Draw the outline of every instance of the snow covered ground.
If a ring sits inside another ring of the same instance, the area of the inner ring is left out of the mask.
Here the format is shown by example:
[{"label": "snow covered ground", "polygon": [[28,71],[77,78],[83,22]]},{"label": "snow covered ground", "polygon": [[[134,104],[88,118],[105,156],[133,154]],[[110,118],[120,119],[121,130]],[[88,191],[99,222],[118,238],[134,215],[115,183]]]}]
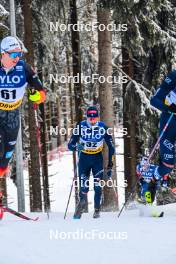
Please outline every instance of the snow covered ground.
[{"label": "snow covered ground", "polygon": [[[91,213],[83,215],[82,220],[73,220],[70,213],[65,221],[63,218],[63,213],[52,213],[48,221],[46,214],[39,214],[40,218],[38,222],[31,222],[19,219],[6,213],[4,219],[0,223],[1,251],[0,264],[36,264],[61,263],[68,264],[73,263],[78,264],[85,263],[83,264],[127,263],[134,264],[138,263],[147,264],[173,264],[176,257],[176,249],[175,251],[176,239],[175,233],[176,225],[176,205],[169,205],[164,206],[165,214],[164,218],[139,217],[137,209],[133,210],[126,210],[118,220],[116,213],[102,213],[100,219],[93,219]],[[27,214],[33,216],[37,214]]]},{"label": "snow covered ground", "polygon": [[[98,264],[113,263],[128,264],[136,264],[140,263],[145,264],[173,264],[176,257],[176,252],[175,248],[176,242],[175,230],[176,222],[176,204],[159,207],[160,211],[164,210],[165,214],[164,218],[139,217],[139,209],[128,210],[124,211],[119,219],[116,213],[101,213],[101,219],[92,219],[93,209],[93,191],[90,187],[89,200],[89,207],[90,213],[84,214],[81,220],[72,220],[74,208],[74,195],[72,195],[67,218],[64,221],[64,213],[70,189],[71,182],[73,177],[72,157],[70,152],[64,152],[63,155],[57,155],[49,164],[51,202],[51,208],[52,212],[49,219],[45,213],[38,214],[26,213],[31,217],[36,215],[40,217],[38,222],[26,221],[5,213],[4,219],[0,223],[1,249],[0,264],[46,264],[50,263],[79,264]],[[8,198],[9,202],[14,202],[9,207],[17,209],[16,189],[10,179],[8,179]],[[123,184],[123,157],[121,154],[117,159],[118,180],[118,184]],[[28,183],[27,176],[27,172],[24,172],[25,180],[26,211],[29,211]],[[122,205],[124,197],[124,189],[119,187],[120,195],[120,205]],[[123,145],[122,142],[117,147],[120,153]]]},{"label": "snow covered ground", "polygon": [[[70,186],[71,186],[74,173],[73,169],[72,152],[68,151],[62,152],[57,150],[52,153],[52,159],[49,163],[49,180],[50,188],[51,210],[54,212],[64,212],[68,198],[70,190]],[[123,139],[118,139],[118,143],[116,147],[117,153],[121,153],[120,155],[116,154],[117,162],[117,169],[118,181],[117,183],[118,187],[119,201],[120,207],[124,202],[124,175],[123,154],[122,156],[123,150]],[[16,188],[11,179],[7,178],[7,184],[8,202],[11,203],[11,208],[17,210],[17,192]],[[29,191],[28,172],[24,169],[24,178],[25,200],[25,208],[26,212],[30,212],[29,199]],[[94,194],[93,189],[93,178],[91,175],[90,180],[90,189],[88,199],[89,205],[89,209],[93,211],[93,198]],[[73,212],[75,207],[75,200],[74,193],[73,191],[71,198],[68,211]]]}]

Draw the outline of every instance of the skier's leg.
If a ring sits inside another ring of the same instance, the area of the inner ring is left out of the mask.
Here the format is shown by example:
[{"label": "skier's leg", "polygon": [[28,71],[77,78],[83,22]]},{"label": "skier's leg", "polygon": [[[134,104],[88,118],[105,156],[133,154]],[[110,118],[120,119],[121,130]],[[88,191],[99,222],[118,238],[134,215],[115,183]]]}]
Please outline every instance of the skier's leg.
[{"label": "skier's leg", "polygon": [[19,129],[19,111],[15,110],[13,111],[8,111],[11,113],[7,113],[6,116],[6,117],[2,125],[3,131],[4,131],[3,148],[3,155],[1,155],[0,160],[0,176],[4,176],[4,175],[8,170],[8,165],[11,158],[13,154],[17,138]]},{"label": "skier's leg", "polygon": [[[155,170],[155,175],[154,175],[156,179],[161,179],[172,171],[174,167],[174,153],[175,155],[174,146],[176,138],[176,133],[175,135],[176,127],[176,118],[174,117],[172,121],[170,123],[162,138],[160,142],[160,164],[156,171]],[[164,114],[161,115],[160,126],[160,131],[162,130],[165,123],[168,118],[168,115]]]},{"label": "skier's leg", "polygon": [[149,183],[148,190],[150,192],[151,196],[151,203],[153,203],[154,202],[157,189],[158,188],[157,183],[152,181],[152,182]]},{"label": "skier's leg", "polygon": [[80,191],[79,196],[80,196],[80,200],[85,200],[86,198],[86,196],[89,190],[89,179],[91,167],[90,161],[88,155],[88,154],[81,153],[80,156],[78,168],[79,178]]},{"label": "skier's leg", "polygon": [[102,188],[99,183],[99,181],[103,179],[103,158],[102,153],[98,153],[100,154],[95,154],[94,161],[92,169],[93,174],[94,178],[94,193],[95,191],[94,198],[94,206],[95,210],[100,210],[100,205],[102,192]]},{"label": "skier's leg", "polygon": [[0,158],[3,157],[4,153],[4,139],[5,135],[3,134],[5,134],[3,129],[0,129]]},{"label": "skier's leg", "polygon": [[89,177],[91,168],[90,165],[90,160],[88,156],[88,154],[81,153],[80,155],[78,167],[79,178],[79,182],[80,190],[79,195],[80,199],[78,204],[77,204],[75,212],[73,218],[76,219],[80,219],[85,207],[86,203],[87,194],[89,190]]}]

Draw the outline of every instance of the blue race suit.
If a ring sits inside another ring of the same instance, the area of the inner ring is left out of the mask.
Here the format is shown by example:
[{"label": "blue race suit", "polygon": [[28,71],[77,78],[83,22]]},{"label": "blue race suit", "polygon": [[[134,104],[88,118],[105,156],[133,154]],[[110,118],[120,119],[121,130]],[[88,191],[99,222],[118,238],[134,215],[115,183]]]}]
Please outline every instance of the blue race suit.
[{"label": "blue race suit", "polygon": [[[155,177],[156,179],[160,179],[162,178],[172,171],[174,167],[174,157],[175,153],[174,150],[174,146],[176,139],[176,116],[174,115],[162,138],[161,137],[160,146],[160,165],[156,171],[155,173]],[[168,104],[167,101],[168,95],[169,97],[172,92],[175,96],[176,78],[176,70],[174,70],[167,76],[158,89],[155,94],[151,99],[151,105],[162,111],[162,113],[160,119],[160,134],[172,113],[176,113],[176,106],[174,103]]]},{"label": "blue race suit", "polygon": [[154,181],[154,176],[156,169],[157,171],[158,166],[154,165],[155,164],[150,164],[147,169],[143,170],[143,166],[140,164],[138,164],[136,169],[137,173],[137,174],[140,178],[140,180],[139,182],[141,187],[140,192],[140,197],[145,198],[145,194],[147,191],[151,192],[152,202],[154,201],[157,188],[158,188],[158,185],[156,181]]},{"label": "blue race suit", "polygon": [[5,70],[1,65],[0,68],[0,167],[5,168],[8,164],[12,156],[15,146],[19,129],[19,106],[21,105],[27,84],[29,84],[31,88],[33,88],[36,90],[43,90],[42,85],[39,79],[34,71],[30,65],[26,64],[23,60],[19,60],[15,67],[14,67],[7,72]]},{"label": "blue race suit", "polygon": [[88,182],[91,170],[93,174],[94,178],[94,193],[95,191],[94,200],[94,205],[95,209],[99,209],[101,200],[102,188],[98,183],[103,177],[103,158],[102,153],[104,140],[108,146],[109,152],[109,162],[112,162],[112,158],[114,154],[115,150],[112,137],[108,131],[108,127],[102,122],[98,122],[92,127],[87,121],[83,121],[76,125],[77,133],[73,133],[69,142],[68,145],[69,150],[74,151],[76,150],[76,145],[78,142],[83,145],[84,149],[80,151],[78,170],[79,173],[80,191],[79,195],[81,200],[85,199],[85,195],[88,193],[89,189]]}]

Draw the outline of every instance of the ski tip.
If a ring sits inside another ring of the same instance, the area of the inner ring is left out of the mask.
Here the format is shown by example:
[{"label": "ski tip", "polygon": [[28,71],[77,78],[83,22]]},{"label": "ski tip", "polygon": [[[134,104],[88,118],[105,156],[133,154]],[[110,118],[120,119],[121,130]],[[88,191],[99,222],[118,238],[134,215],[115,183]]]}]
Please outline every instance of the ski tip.
[{"label": "ski tip", "polygon": [[163,211],[159,213],[157,212],[152,212],[151,216],[154,217],[158,218],[159,217],[163,217],[164,216],[164,212]]},{"label": "ski tip", "polygon": [[33,219],[33,221],[38,221],[39,219],[39,217],[35,217],[37,218]]}]

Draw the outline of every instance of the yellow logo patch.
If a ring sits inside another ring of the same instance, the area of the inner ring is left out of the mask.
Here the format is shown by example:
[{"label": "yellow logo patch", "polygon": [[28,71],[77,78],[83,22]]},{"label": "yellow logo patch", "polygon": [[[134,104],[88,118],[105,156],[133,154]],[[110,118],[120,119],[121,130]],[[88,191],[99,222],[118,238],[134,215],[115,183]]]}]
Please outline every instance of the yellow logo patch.
[{"label": "yellow logo patch", "polygon": [[16,109],[17,108],[21,105],[22,101],[23,100],[18,100],[18,101],[11,103],[0,102],[0,110],[7,110],[7,111]]}]

